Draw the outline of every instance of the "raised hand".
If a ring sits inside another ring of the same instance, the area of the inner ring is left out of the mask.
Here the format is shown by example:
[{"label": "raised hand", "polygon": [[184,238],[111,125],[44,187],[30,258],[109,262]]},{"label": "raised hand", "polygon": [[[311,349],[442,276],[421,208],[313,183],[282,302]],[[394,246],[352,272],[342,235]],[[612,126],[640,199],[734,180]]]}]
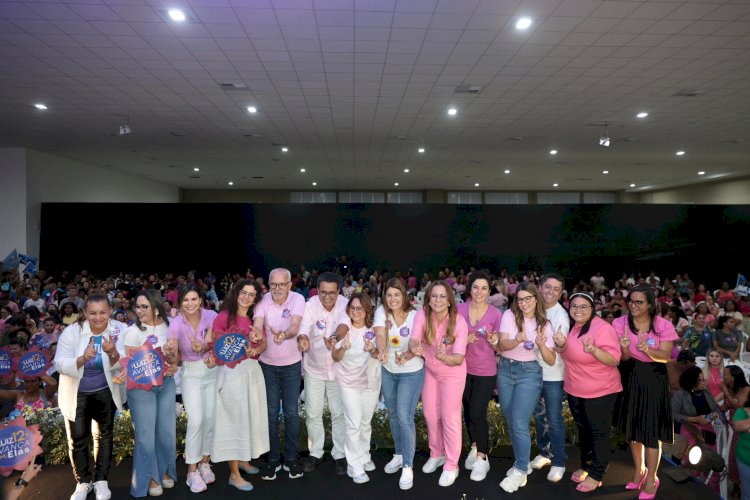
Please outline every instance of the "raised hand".
[{"label": "raised hand", "polygon": [[257,344],[261,342],[263,337],[262,333],[258,328],[254,327],[253,326],[250,335],[250,341]]},{"label": "raised hand", "polygon": [[176,364],[171,364],[167,363],[165,372],[164,373],[165,376],[174,376],[177,371],[179,370],[179,366]]},{"label": "raised hand", "polygon": [[582,339],[582,343],[584,352],[593,354],[596,348],[597,347],[593,345],[593,340],[587,335]]},{"label": "raised hand", "polygon": [[347,350],[351,348],[351,343],[349,339],[348,334],[343,341],[341,343],[341,348]]},{"label": "raised hand", "polygon": [[109,355],[113,355],[116,353],[115,344],[110,338],[103,337],[102,340],[102,350]]},{"label": "raised hand", "polygon": [[310,345],[309,338],[305,335],[303,335],[298,337],[298,347],[301,353],[302,352],[308,352],[310,349]]},{"label": "raised hand", "polygon": [[204,361],[207,367],[210,368],[214,368],[216,365],[215,359],[213,355],[214,354],[209,354],[209,355]]},{"label": "raised hand", "polygon": [[96,357],[96,350],[94,346],[95,341],[93,337],[92,336],[88,345],[83,354],[83,356],[86,363],[95,357]]},{"label": "raised hand", "polygon": [[332,350],[335,346],[337,342],[337,338],[334,336],[329,336],[323,338],[325,344],[328,350]]},{"label": "raised hand", "polygon": [[562,326],[559,326],[553,338],[554,342],[557,347],[561,347],[564,346],[567,340],[565,335],[562,332]]},{"label": "raised hand", "polygon": [[648,351],[649,347],[646,336],[643,334],[638,334],[638,338],[637,349],[642,352],[644,352],[644,353]]},{"label": "raised hand", "polygon": [[621,348],[626,349],[630,348],[630,339],[628,335],[629,334],[622,335],[624,336],[619,337],[619,341]]},{"label": "raised hand", "polygon": [[490,332],[487,336],[486,338],[488,342],[494,346],[499,342],[499,332]]},{"label": "raised hand", "polygon": [[423,356],[423,349],[421,341],[422,340],[410,339],[409,344],[409,348],[414,355],[417,356]]},{"label": "raised hand", "polygon": [[536,333],[535,342],[540,348],[545,345],[547,340],[543,328],[538,328]]},{"label": "raised hand", "polygon": [[177,353],[177,339],[168,339],[164,345],[163,343],[162,350],[166,357],[170,357]]},{"label": "raised hand", "polygon": [[[196,339],[192,339],[191,342],[191,346],[192,350],[196,353],[201,354],[204,352],[204,344],[200,341]],[[176,353],[176,349],[177,347],[176,343],[176,339],[169,339],[171,340],[167,342],[175,341],[174,349],[175,348],[174,352]]]},{"label": "raised hand", "polygon": [[472,332],[468,334],[467,340],[468,344],[473,344],[476,342],[477,338],[476,333],[474,332]]},{"label": "raised hand", "polygon": [[117,384],[123,384],[127,379],[127,372],[125,368],[123,368],[117,374],[112,377],[112,381]]},{"label": "raised hand", "polygon": [[[381,363],[386,363],[388,360],[388,351],[378,352],[378,357]],[[396,362],[398,365],[398,351],[396,354]]]},{"label": "raised hand", "polygon": [[375,346],[374,347],[374,342],[370,340],[365,340],[363,350],[367,352],[369,352],[373,350]]},{"label": "raised hand", "polygon": [[515,338],[516,340],[522,344],[526,342],[527,342],[527,338],[525,330],[521,332],[518,332]]},{"label": "raised hand", "polygon": [[439,360],[441,355],[445,355],[446,351],[446,346],[444,342],[438,342],[436,345],[436,356]]}]

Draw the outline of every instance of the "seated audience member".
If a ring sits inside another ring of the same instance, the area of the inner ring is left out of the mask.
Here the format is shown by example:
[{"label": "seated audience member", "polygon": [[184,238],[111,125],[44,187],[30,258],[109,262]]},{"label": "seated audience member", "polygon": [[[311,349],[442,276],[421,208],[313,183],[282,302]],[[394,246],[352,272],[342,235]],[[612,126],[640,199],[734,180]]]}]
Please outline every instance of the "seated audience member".
[{"label": "seated audience member", "polygon": [[667,362],[667,369],[670,385],[670,389],[673,394],[680,390],[681,388],[679,380],[681,376],[687,369],[695,366],[695,356],[690,350],[682,350],[679,354],[676,360],[671,360]]},{"label": "seated audience member", "polygon": [[722,389],[724,378],[724,360],[721,354],[718,350],[712,348],[707,351],[706,358],[706,362],[703,368],[704,376],[707,388],[717,402],[717,404],[723,404],[724,400],[724,393]]},{"label": "seated audience member", "polygon": [[743,319],[743,315],[738,309],[737,304],[734,299],[729,299],[724,303],[723,308],[719,309],[718,317],[727,316],[733,318],[741,323]]},{"label": "seated audience member", "polygon": [[743,342],[742,334],[733,328],[734,324],[733,319],[727,316],[720,316],[717,320],[717,328],[713,335],[713,347],[719,351],[725,359],[729,359],[735,362],[739,357],[742,342]]},{"label": "seated audience member", "polygon": [[0,390],[0,399],[14,401],[14,410],[22,411],[27,407],[35,411],[46,408],[51,406],[49,402],[56,393],[58,384],[55,379],[45,374],[40,377],[21,376],[24,380],[23,389],[19,390]]},{"label": "seated audience member", "polygon": [[682,350],[691,350],[695,356],[706,356],[706,354],[713,344],[713,332],[710,327],[706,324],[706,318],[704,314],[700,313],[696,313],[693,325],[686,330],[682,340]]}]

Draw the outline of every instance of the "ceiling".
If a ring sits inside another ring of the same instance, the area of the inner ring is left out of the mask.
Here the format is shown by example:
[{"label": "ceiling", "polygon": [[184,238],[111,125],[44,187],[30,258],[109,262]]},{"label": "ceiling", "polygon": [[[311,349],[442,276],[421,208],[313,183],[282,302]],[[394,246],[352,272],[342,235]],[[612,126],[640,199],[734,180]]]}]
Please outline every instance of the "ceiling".
[{"label": "ceiling", "polygon": [[[750,174],[750,2],[746,0],[645,1],[551,0],[93,0],[0,1],[0,146],[25,147],[133,174],[187,189],[454,190],[573,190],[646,191]],[[183,8],[188,19],[181,23],[169,20],[168,8]],[[533,19],[530,29],[519,31],[514,25],[522,15]],[[606,121],[611,147],[598,146]],[[457,93],[461,86],[480,86],[479,93]],[[133,133],[120,135],[119,128],[127,122]],[[34,109],[35,102],[47,104],[47,111]],[[240,88],[226,90],[220,84],[237,84]]]}]

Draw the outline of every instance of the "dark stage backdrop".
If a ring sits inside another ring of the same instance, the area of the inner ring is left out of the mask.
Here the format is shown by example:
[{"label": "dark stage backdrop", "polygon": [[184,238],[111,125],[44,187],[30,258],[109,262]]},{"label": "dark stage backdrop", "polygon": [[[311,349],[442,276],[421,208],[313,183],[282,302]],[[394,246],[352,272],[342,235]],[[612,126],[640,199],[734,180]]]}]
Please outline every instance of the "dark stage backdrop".
[{"label": "dark stage backdrop", "polygon": [[[199,273],[242,273],[250,267],[257,276],[265,276],[272,267],[283,266],[295,270],[303,263],[322,270],[333,267],[336,257],[346,256],[351,266],[404,271],[412,267],[417,273],[437,271],[442,265],[487,267],[492,269],[556,271],[571,279],[586,279],[599,270],[612,282],[623,272],[655,270],[662,277],[687,271],[695,282],[706,281],[709,286],[718,286],[722,280],[733,282],[738,272],[747,273],[747,237],[750,226],[750,206],[640,205],[524,205],[282,204],[79,204],[44,203],[42,207],[41,267],[54,276],[64,269],[74,273],[84,269],[99,276],[116,273],[184,273],[194,268]],[[70,214],[76,214],[76,226],[71,225]]]}]

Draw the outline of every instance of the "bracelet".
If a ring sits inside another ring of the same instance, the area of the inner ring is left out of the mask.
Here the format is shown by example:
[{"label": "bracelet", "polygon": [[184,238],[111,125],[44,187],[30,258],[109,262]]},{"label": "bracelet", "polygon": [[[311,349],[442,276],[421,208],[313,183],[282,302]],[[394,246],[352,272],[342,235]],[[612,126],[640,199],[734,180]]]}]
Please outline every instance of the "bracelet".
[{"label": "bracelet", "polygon": [[491,345],[495,346],[499,344],[499,337],[498,339],[494,341],[496,342],[490,342]]}]

